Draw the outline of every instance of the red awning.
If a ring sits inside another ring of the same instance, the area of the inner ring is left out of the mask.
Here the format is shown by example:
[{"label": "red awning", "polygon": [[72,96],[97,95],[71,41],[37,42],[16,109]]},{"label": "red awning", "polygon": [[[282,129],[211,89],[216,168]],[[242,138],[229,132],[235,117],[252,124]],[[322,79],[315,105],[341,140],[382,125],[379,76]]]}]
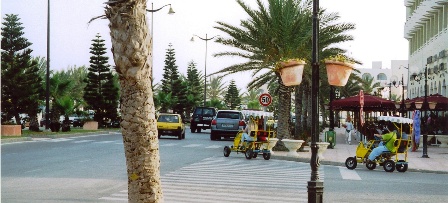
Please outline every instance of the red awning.
[{"label": "red awning", "polygon": [[[364,95],[364,102],[363,111],[368,112],[381,112],[392,111],[396,110],[396,108],[394,102],[376,96],[370,95]],[[342,99],[332,101],[331,105],[333,110],[346,111],[359,111],[360,109],[360,99],[359,95],[355,96],[354,96]]]}]

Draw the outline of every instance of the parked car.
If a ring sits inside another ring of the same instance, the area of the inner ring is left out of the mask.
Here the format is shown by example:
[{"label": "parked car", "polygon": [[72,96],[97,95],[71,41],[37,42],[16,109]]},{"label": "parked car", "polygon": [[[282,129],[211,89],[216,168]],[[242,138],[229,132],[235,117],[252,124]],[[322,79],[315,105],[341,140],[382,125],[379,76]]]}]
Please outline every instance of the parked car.
[{"label": "parked car", "polygon": [[185,139],[185,125],[181,117],[181,115],[177,114],[161,113],[158,118],[157,121],[158,137],[159,139],[162,135],[173,136],[177,136],[179,140],[181,139]]},{"label": "parked car", "polygon": [[246,125],[245,118],[241,111],[233,110],[220,110],[219,112],[218,110],[216,117],[212,120],[211,125],[211,130],[210,139],[213,140],[218,140],[222,137],[226,138],[235,137],[237,133],[241,130],[243,130]]},{"label": "parked car", "polygon": [[73,123],[73,127],[83,127],[84,123],[84,120],[80,118],[74,118]]},{"label": "parked car", "polygon": [[212,120],[216,115],[217,110],[213,107],[196,107],[190,120],[190,125],[191,133],[194,133],[195,131],[199,133],[201,132],[201,129],[210,129]]}]

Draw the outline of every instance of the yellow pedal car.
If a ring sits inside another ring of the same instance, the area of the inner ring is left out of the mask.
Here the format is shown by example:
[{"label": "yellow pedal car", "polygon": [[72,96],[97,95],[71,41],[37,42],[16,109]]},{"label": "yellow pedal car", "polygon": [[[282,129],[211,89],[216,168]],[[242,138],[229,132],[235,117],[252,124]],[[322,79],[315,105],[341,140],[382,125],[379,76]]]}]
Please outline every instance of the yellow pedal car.
[{"label": "yellow pedal car", "polygon": [[232,151],[238,153],[244,153],[246,158],[246,159],[250,159],[255,158],[259,155],[257,154],[262,154],[265,160],[269,160],[271,156],[271,153],[270,149],[274,146],[269,146],[270,142],[268,141],[275,136],[275,132],[269,128],[266,130],[258,130],[260,125],[257,125],[265,119],[257,117],[256,118],[250,117],[248,125],[251,125],[250,131],[248,134],[252,139],[254,141],[249,141],[241,142],[243,135],[243,131],[239,131],[234,139],[233,146],[225,146],[223,152],[225,157],[228,157]]},{"label": "yellow pedal car", "polygon": [[[381,116],[377,118],[379,121],[390,122],[394,125],[397,131],[398,136],[394,143],[394,150],[391,152],[387,152],[383,153],[376,158],[373,162],[367,162],[368,157],[374,148],[378,145],[380,141],[374,139],[370,140],[365,143],[361,141],[358,146],[356,152],[356,156],[352,157],[348,157],[345,162],[345,165],[347,168],[352,170],[356,168],[358,163],[364,163],[369,170],[375,169],[377,165],[383,166],[383,169],[387,172],[393,172],[395,169],[400,172],[405,172],[408,168],[408,152],[411,145],[412,124],[412,120],[407,118],[386,116]],[[406,137],[400,135],[405,135],[402,133],[405,132],[408,136]],[[406,124],[408,127],[404,128]],[[405,128],[407,132],[404,131]]]}]

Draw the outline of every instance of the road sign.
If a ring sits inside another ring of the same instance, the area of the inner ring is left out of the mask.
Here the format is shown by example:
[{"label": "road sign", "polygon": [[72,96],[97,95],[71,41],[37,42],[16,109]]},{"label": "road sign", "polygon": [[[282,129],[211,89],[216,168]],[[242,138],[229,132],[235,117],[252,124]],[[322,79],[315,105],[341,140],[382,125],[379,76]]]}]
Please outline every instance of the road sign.
[{"label": "road sign", "polygon": [[267,93],[264,93],[260,95],[259,99],[259,103],[263,106],[268,106],[272,103],[272,99],[271,95]]}]

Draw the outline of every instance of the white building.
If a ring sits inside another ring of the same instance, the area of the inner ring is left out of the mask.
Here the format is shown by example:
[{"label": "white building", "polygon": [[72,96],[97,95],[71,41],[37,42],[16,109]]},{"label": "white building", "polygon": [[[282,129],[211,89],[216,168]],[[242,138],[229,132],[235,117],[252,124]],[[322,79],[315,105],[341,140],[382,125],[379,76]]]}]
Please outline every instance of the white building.
[{"label": "white building", "polygon": [[389,99],[391,95],[396,95],[397,101],[401,101],[404,91],[404,99],[408,98],[407,96],[408,76],[408,60],[391,60],[391,67],[384,67],[381,61],[376,61],[372,62],[372,68],[359,68],[360,74],[363,79],[368,78],[366,77],[374,78],[373,84],[379,82],[381,87],[378,89],[378,93],[384,98]]},{"label": "white building", "polygon": [[[409,41],[409,92],[408,97],[413,98],[425,95],[425,70],[428,70],[427,85],[428,95],[437,93],[447,97],[448,95],[447,87],[448,77],[447,67],[448,59],[448,0],[403,0],[406,7],[406,22],[404,28],[404,37]],[[417,76],[415,81],[413,76]]]}]

